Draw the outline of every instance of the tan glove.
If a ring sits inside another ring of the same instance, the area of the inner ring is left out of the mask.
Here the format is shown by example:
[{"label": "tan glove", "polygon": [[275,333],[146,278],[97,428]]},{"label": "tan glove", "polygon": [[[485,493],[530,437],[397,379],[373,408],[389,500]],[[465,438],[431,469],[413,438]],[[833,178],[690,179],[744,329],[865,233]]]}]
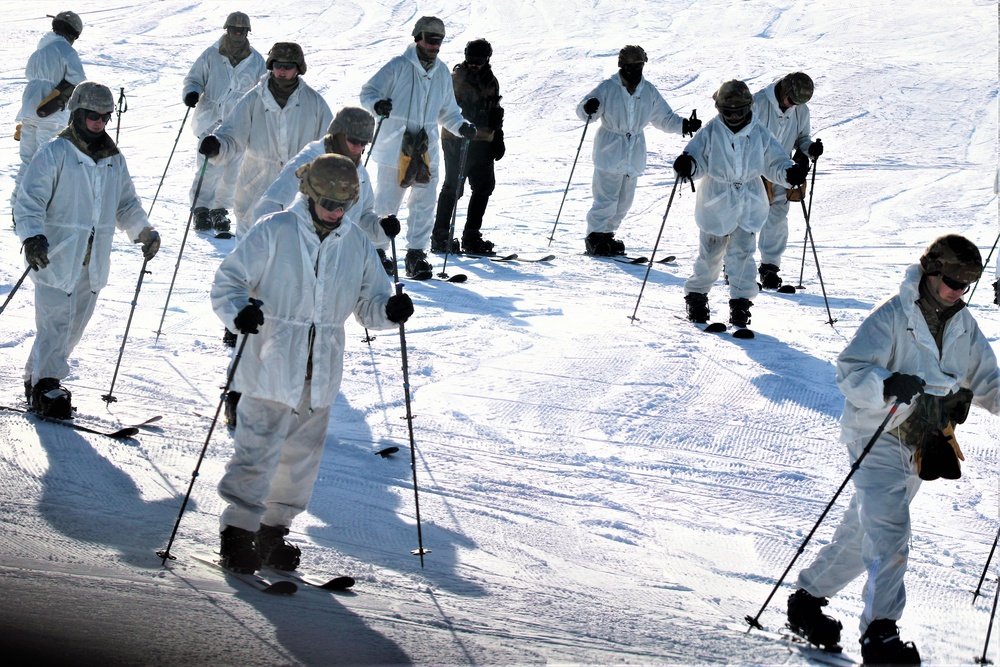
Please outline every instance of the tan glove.
[{"label": "tan glove", "polygon": [[20,141],[21,137],[21,135],[22,123],[17,123],[13,137],[15,141]]}]

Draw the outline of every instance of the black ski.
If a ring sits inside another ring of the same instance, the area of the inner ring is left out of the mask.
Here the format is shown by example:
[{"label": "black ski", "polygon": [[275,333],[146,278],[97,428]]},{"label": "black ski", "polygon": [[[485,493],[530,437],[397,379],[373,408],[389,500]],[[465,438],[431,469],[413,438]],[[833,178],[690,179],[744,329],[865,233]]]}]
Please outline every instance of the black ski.
[{"label": "black ski", "polygon": [[0,409],[12,411],[31,416],[42,421],[62,425],[83,432],[100,435],[114,439],[123,439],[133,437],[139,433],[139,426],[147,425],[152,421],[156,421],[160,416],[136,426],[132,426],[124,427],[114,431],[89,426],[70,420],[64,420],[40,414],[33,410],[10,406],[0,406]]},{"label": "black ski", "polygon": [[518,262],[519,261],[524,262],[549,262],[555,259],[557,256],[549,254],[540,258],[519,258]]},{"label": "black ski", "polygon": [[218,554],[197,552],[192,554],[192,558],[223,572],[228,576],[236,579],[252,587],[265,593],[281,595],[291,595],[297,592],[298,588],[296,584],[286,579],[272,582],[257,574],[248,574],[238,573],[222,566],[218,559]]},{"label": "black ski", "polygon": [[658,264],[663,264],[672,263],[676,260],[676,256],[672,255],[669,255],[661,259],[654,261]]},{"label": "black ski", "polygon": [[231,232],[226,231],[222,232],[217,232],[214,236],[215,239],[230,239],[234,238],[234,234]]},{"label": "black ski", "polygon": [[624,255],[620,256],[611,257],[617,262],[627,264],[646,264],[650,261],[648,258],[643,256],[637,257],[630,257]]},{"label": "black ski", "polygon": [[432,274],[429,279],[439,281],[453,283],[463,283],[467,281],[468,277],[466,274],[457,274],[449,275],[443,272],[436,274]]},{"label": "black ski", "polygon": [[487,259],[494,262],[510,262],[518,259],[518,255],[515,253],[501,256],[494,254],[490,255],[479,253],[472,253],[462,252],[458,255],[474,259]]},{"label": "black ski", "polygon": [[290,571],[278,570],[271,568],[267,568],[268,572],[287,580],[291,580],[305,585],[330,591],[347,591],[355,585],[355,578],[348,576],[338,576],[328,580],[322,579],[295,571]]},{"label": "black ski", "polygon": [[727,325],[721,322],[707,322],[701,323],[697,322],[693,322],[684,316],[674,314],[679,319],[689,322],[702,331],[708,333],[725,333],[728,329]]}]

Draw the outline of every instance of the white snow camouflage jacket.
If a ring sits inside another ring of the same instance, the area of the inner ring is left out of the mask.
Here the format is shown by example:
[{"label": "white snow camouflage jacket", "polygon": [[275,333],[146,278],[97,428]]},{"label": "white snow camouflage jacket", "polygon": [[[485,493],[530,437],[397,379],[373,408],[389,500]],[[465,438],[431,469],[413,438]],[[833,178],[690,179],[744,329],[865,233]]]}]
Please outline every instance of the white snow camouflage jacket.
[{"label": "white snow camouflage jacket", "polygon": [[[124,157],[119,152],[96,162],[65,138],[58,137],[40,147],[26,170],[13,209],[17,220],[16,233],[22,241],[43,233],[49,242],[48,255],[50,263],[47,267],[30,273],[35,282],[70,293],[74,290],[82,271],[89,271],[92,289],[98,290],[107,285],[110,267],[110,255],[116,227],[126,232],[130,241],[135,241],[142,230],[150,225],[137,195]],[[87,267],[83,265],[91,232],[94,236],[90,258]]]},{"label": "white snow camouflage jacket", "polygon": [[705,124],[684,149],[696,161],[694,177],[700,179],[695,208],[695,221],[702,231],[718,236],[726,236],[739,227],[749,232],[758,233],[767,218],[770,205],[761,177],[788,187],[784,172],[795,164],[769,131],[754,120],[735,134],[726,125],[719,115]]},{"label": "white snow camouflage jacket", "polygon": [[193,64],[183,82],[182,99],[192,92],[198,93],[200,97],[194,111],[191,128],[196,136],[201,137],[215,129],[232,110],[243,95],[256,85],[259,79],[267,72],[264,59],[258,51],[251,47],[251,53],[234,68],[228,58],[220,53],[221,38],[200,55]]},{"label": "white snow camouflage jacket", "polygon": [[379,100],[392,99],[392,113],[381,122],[378,136],[370,156],[380,165],[397,166],[405,130],[416,132],[422,128],[426,131],[429,142],[428,156],[432,170],[437,170],[440,162],[440,124],[457,136],[465,120],[455,99],[451,74],[447,65],[438,58],[430,71],[425,71],[418,59],[415,44],[411,43],[402,54],[391,59],[363,86],[360,95],[360,104],[378,118],[373,106]]},{"label": "white snow camouflage jacket", "polygon": [[80,58],[73,46],[63,37],[53,32],[49,32],[41,38],[36,51],[29,57],[25,70],[25,77],[29,80],[22,94],[22,105],[16,117],[16,121],[26,120],[57,123],[64,126],[68,123],[69,112],[64,110],[40,120],[37,114],[37,107],[56,87],[63,79],[75,86],[86,79]]},{"label": "white snow camouflage jacket", "polygon": [[647,154],[644,128],[650,124],[663,131],[681,134],[684,120],[675,113],[652,84],[643,77],[632,96],[621,81],[620,74],[616,73],[593,89],[577,106],[576,113],[581,120],[587,120],[587,115],[582,108],[589,98],[596,98],[601,104],[591,120],[601,119],[601,125],[595,136],[593,148],[593,159],[595,168],[602,171],[635,177],[642,174],[646,166]]},{"label": "white snow camouflage jacket", "polygon": [[311,408],[331,406],[338,393],[342,377],[345,340],[344,323],[353,312],[359,324],[371,329],[385,329],[397,326],[386,317],[385,307],[393,288],[368,238],[345,216],[340,227],[320,242],[307,209],[307,200],[300,195],[290,209],[265,217],[256,224],[221,263],[211,290],[212,307],[227,328],[236,332],[235,317],[249,302],[250,297],[263,301],[264,323],[257,334],[250,335],[234,379],[234,386],[247,395],[296,407],[304,388],[310,345],[310,332],[314,332],[312,348]]},{"label": "white snow camouflage jacket", "polygon": [[753,97],[753,111],[755,119],[772,133],[790,156],[795,148],[806,153],[813,142],[810,135],[811,131],[810,111],[807,105],[797,105],[781,113],[779,104],[775,96],[776,81],[756,93]]},{"label": "white snow camouflage jacket", "polygon": [[[931,395],[944,396],[965,386],[974,392],[973,402],[995,414],[1000,414],[1000,375],[995,354],[968,308],[963,308],[948,320],[945,326],[941,353],[916,303],[922,271],[918,263],[907,268],[899,293],[878,305],[859,327],[854,337],[837,359],[837,383],[846,400],[841,422],[841,442],[846,443],[870,439],[887,414],[895,399],[884,397],[884,381],[895,372],[919,376],[926,382],[925,391]],[[916,406],[915,399],[900,407],[885,429],[890,431],[907,419]]]}]

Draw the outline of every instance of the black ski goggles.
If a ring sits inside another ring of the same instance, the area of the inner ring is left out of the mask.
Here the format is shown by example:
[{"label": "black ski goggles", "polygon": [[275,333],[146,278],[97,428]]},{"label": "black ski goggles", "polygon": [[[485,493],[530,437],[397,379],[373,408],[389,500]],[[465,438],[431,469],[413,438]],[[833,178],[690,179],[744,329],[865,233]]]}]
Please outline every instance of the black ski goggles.
[{"label": "black ski goggles", "polygon": [[744,105],[746,106],[734,107],[719,107],[718,112],[727,122],[734,123],[742,121],[751,112],[751,105]]},{"label": "black ski goggles", "polygon": [[942,274],[941,277],[943,282],[949,289],[962,292],[963,294],[968,292],[970,288],[970,283],[960,282]]},{"label": "black ski goggles", "polygon": [[355,203],[354,200],[346,201],[324,198],[320,197],[316,202],[318,206],[331,213],[335,213],[338,211],[345,212]]}]

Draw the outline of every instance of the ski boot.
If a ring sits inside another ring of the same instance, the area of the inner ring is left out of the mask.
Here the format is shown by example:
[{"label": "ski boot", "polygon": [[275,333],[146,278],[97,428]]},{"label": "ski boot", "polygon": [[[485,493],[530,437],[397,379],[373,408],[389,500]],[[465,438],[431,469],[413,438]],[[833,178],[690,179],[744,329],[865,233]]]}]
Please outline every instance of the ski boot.
[{"label": "ski boot", "polygon": [[41,415],[57,419],[72,419],[71,393],[61,385],[59,380],[55,378],[42,378],[32,387],[31,401],[32,409]]},{"label": "ski boot", "polygon": [[597,232],[592,232],[585,238],[586,254],[599,257],[610,257],[615,256],[616,252],[612,246],[614,237],[610,234]]},{"label": "ski boot", "polygon": [[916,647],[912,642],[902,642],[899,637],[898,629],[894,620],[884,619],[878,619],[871,622],[860,641],[863,661],[867,665],[921,665],[921,660]]},{"label": "ski boot", "polygon": [[205,231],[213,229],[213,223],[210,211],[205,207],[198,207],[194,209],[194,227],[196,231]]},{"label": "ski boot", "polygon": [[449,240],[445,238],[432,238],[431,245],[431,251],[438,254],[459,254],[461,250],[459,242],[457,239],[453,239]]},{"label": "ski boot", "polygon": [[694,323],[704,324],[708,322],[710,315],[710,311],[708,301],[708,295],[704,293],[693,293],[685,294],[685,298],[688,320]]},{"label": "ski boot", "polygon": [[463,251],[466,253],[479,255],[492,256],[496,255],[493,243],[482,238],[479,233],[474,236],[463,236],[462,243]]},{"label": "ski boot", "polygon": [[758,270],[760,280],[760,284],[763,289],[772,290],[778,290],[782,285],[782,278],[778,275],[780,268],[773,264],[761,264]]},{"label": "ski boot", "polygon": [[225,328],[224,334],[222,339],[224,346],[232,348],[236,348],[237,338],[237,334],[231,331],[227,328]]},{"label": "ski boot", "polygon": [[24,380],[24,389],[25,393],[26,401],[29,405],[32,403],[32,393],[33,387],[30,378]]},{"label": "ski boot", "polygon": [[261,567],[262,561],[257,549],[256,533],[233,526],[227,526],[221,533],[220,563],[223,567],[238,573],[247,574],[252,574]]},{"label": "ski boot", "polygon": [[273,569],[284,571],[294,571],[299,565],[301,552],[299,548],[285,541],[284,536],[289,533],[289,528],[278,526],[270,526],[262,524],[256,534],[258,552],[264,564]]},{"label": "ski boot", "polygon": [[209,212],[212,228],[217,232],[230,232],[231,228],[231,222],[228,216],[228,211],[225,209],[213,209]]},{"label": "ski boot", "polygon": [[225,415],[227,427],[230,429],[235,429],[237,424],[237,407],[242,393],[231,390],[226,393],[225,402]]},{"label": "ski boot", "polygon": [[787,606],[787,625],[793,632],[811,643],[828,651],[836,651],[839,647],[842,625],[840,621],[822,612],[822,607],[828,605],[828,598],[813,597],[803,589],[799,589],[789,596]]},{"label": "ski boot", "polygon": [[377,253],[380,261],[383,268],[390,277],[394,277],[395,275],[396,264],[392,259],[387,257],[384,249],[377,249]]},{"label": "ski boot", "polygon": [[751,317],[750,309],[753,304],[749,299],[742,298],[730,299],[729,303],[730,307],[730,323],[737,327],[742,329],[747,327],[750,323]]},{"label": "ski boot", "polygon": [[612,251],[615,255],[625,255],[626,253],[625,246],[623,242],[619,240],[614,237],[614,232],[608,234],[609,240],[609,244]]},{"label": "ski boot", "polygon": [[433,274],[433,266],[427,261],[425,251],[421,249],[408,249],[405,260],[405,272],[408,277],[420,280],[426,280],[431,278]]}]

